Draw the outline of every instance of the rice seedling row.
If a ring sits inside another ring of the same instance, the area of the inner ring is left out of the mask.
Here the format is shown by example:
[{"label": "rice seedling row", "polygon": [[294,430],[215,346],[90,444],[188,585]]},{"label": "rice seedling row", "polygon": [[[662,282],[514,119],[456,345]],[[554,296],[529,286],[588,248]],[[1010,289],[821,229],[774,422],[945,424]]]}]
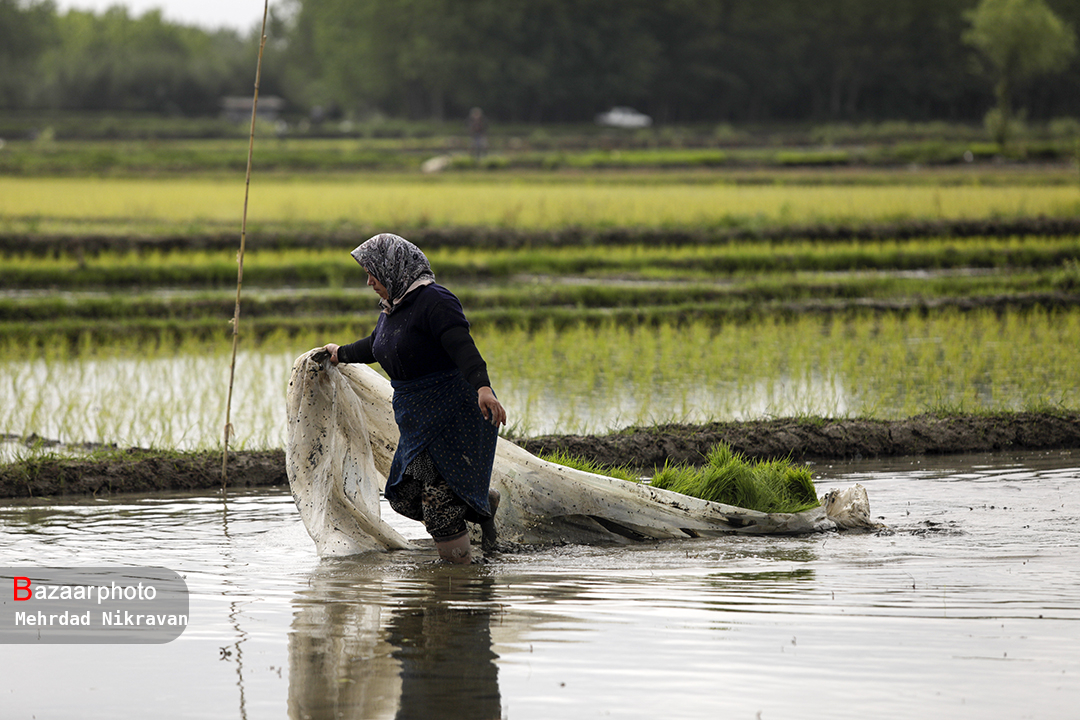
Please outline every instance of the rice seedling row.
[{"label": "rice seedling row", "polygon": [[[741,274],[709,282],[675,279],[668,281],[625,281],[586,277],[564,278],[545,276],[528,276],[498,284],[455,283],[455,292],[468,310],[508,310],[520,308],[648,308],[675,305],[728,304],[732,306],[811,300],[889,299],[1001,296],[1037,293],[1066,292],[1080,287],[1080,262],[1050,270],[993,272],[892,273],[755,275]],[[95,321],[150,319],[194,320],[230,317],[236,297],[233,291],[174,290],[133,294],[122,292],[57,293],[45,291],[0,295],[0,322],[46,322],[61,318]],[[250,288],[244,299],[244,317],[295,316],[327,318],[374,311],[373,296],[363,287],[348,289],[292,288],[262,290]]]},{"label": "rice seedling row", "polygon": [[[648,228],[723,227],[878,221],[1032,217],[1074,217],[1080,213],[1080,191],[1074,186],[923,186],[917,185],[788,187],[780,186],[744,186],[722,183],[658,183],[646,185],[588,180],[552,183],[499,181],[475,182],[429,181],[405,178],[396,181],[361,179],[262,179],[252,181],[250,221],[316,224],[348,222],[383,228],[424,227],[486,227],[516,229],[556,229],[570,226]],[[71,220],[104,219],[167,223],[238,222],[244,184],[238,180],[192,179],[0,178],[0,217],[6,222],[24,222],[36,219]]]},{"label": "rice seedling row", "polygon": [[[823,224],[669,228],[569,227],[548,230],[471,227],[401,227],[396,230],[430,252],[450,248],[513,250],[561,247],[696,246],[770,244],[800,240],[820,243],[902,241],[947,237],[959,241],[1014,237],[1074,237],[1080,234],[1080,217],[1021,217],[948,221],[911,220],[892,223]],[[237,237],[231,223],[189,222],[182,228],[159,221],[131,222],[120,220],[57,221],[44,218],[16,220],[0,218],[0,253],[5,257],[70,257],[80,261],[108,252],[145,254],[155,252],[235,252]],[[384,228],[339,222],[324,225],[281,223],[251,224],[247,246],[252,251],[272,251],[351,248]]]},{"label": "rice seedling row", "polygon": [[[416,170],[432,155],[445,155],[449,171],[482,169],[489,172],[528,169],[556,170],[560,169],[595,170],[607,169],[708,168],[751,166],[796,167],[878,166],[917,163],[946,164],[995,159],[1004,152],[996,144],[975,140],[904,142],[837,148],[715,147],[714,138],[705,139],[705,147],[662,147],[658,136],[639,142],[607,136],[606,143],[621,146],[608,149],[581,148],[582,141],[554,143],[534,135],[531,139],[517,138],[512,142],[500,142],[494,152],[478,162],[465,152],[461,137],[439,136],[404,138],[293,139],[279,138],[261,143],[258,159],[260,168],[264,171],[325,172],[367,170]],[[0,159],[0,173],[25,175],[103,173],[125,175],[144,175],[245,170],[244,144],[231,140],[111,141],[13,141]],[[1014,159],[1033,157],[1046,161],[1071,157],[1075,151],[1069,138],[1045,138],[1005,150]],[[702,138],[695,138],[694,145],[702,144]]]},{"label": "rice seedling row", "polygon": [[[561,330],[583,326],[658,327],[666,324],[683,325],[695,322],[748,324],[771,318],[789,319],[800,315],[835,316],[933,314],[952,311],[973,312],[984,309],[1000,312],[1039,309],[1050,311],[1080,307],[1080,297],[1055,294],[1026,294],[927,300],[915,299],[840,301],[816,301],[773,303],[684,303],[636,307],[586,308],[546,307],[476,310],[469,313],[473,329],[523,329],[531,332],[549,325]],[[110,345],[132,338],[164,346],[175,345],[190,337],[204,342],[229,343],[233,330],[224,312],[220,316],[189,319],[152,318],[98,319],[60,318],[38,321],[0,322],[0,337],[20,346],[47,343],[62,353],[82,346]],[[242,316],[242,346],[258,348],[317,331],[326,336],[358,337],[370,332],[377,318],[377,312],[356,312],[343,314]]]},{"label": "rice seedling row", "polygon": [[[477,328],[476,336],[517,435],[601,432],[633,425],[810,416],[895,419],[927,412],[982,412],[1074,408],[1080,406],[1080,366],[1075,361],[1075,348],[1080,346],[1080,310],[986,311],[843,316],[766,317],[743,323],[693,321],[630,326],[607,323],[559,327],[552,323],[533,329]],[[107,347],[90,340],[63,353],[47,342],[22,344],[9,337],[0,348],[0,430],[17,435],[36,435],[72,442],[88,441],[186,449],[215,446],[220,440],[227,355],[222,343],[209,343],[189,337],[148,343],[132,337]],[[260,346],[242,350],[234,419],[239,447],[280,447],[283,440],[283,397],[292,360],[303,351],[328,341],[352,341],[359,333],[330,335],[317,327],[267,337]]]},{"label": "rice seedling row", "polygon": [[[786,416],[899,418],[930,410],[971,412],[1080,407],[1075,347],[1080,346],[1080,237],[1076,234],[816,240],[780,237],[700,243],[685,239],[702,228],[793,227],[800,223],[885,222],[909,219],[1073,217],[1080,215],[1080,192],[1069,186],[835,186],[800,188],[582,181],[520,184],[473,179],[466,182],[395,180],[387,182],[266,180],[262,222],[307,229],[362,222],[382,227],[435,227],[562,233],[573,227],[588,228],[566,246],[432,247],[429,254],[438,276],[460,294],[517,434],[605,431],[630,425]],[[237,274],[233,250],[67,252],[60,249],[48,254],[5,250],[0,283],[9,293],[0,299],[0,432],[63,439],[198,450],[220,442],[230,298]],[[239,403],[234,406],[238,446],[275,447],[283,440],[282,394],[293,357],[326,341],[348,342],[368,332],[377,317],[359,271],[343,247],[253,250],[246,258]],[[0,180],[0,229],[51,223],[226,227],[240,208],[225,181]],[[679,242],[627,242],[641,228],[684,238]]]},{"label": "rice seedling row", "polygon": [[[802,240],[768,243],[735,243],[711,246],[675,246],[572,247],[515,250],[459,249],[434,249],[429,256],[437,275],[443,278],[509,278],[520,275],[592,275],[713,280],[720,276],[743,273],[840,272],[871,270],[932,270],[970,268],[1057,268],[1080,259],[1080,236],[1050,237],[1024,237],[964,239],[938,238],[895,241],[821,243]],[[168,252],[130,253],[105,252],[93,257],[67,257],[9,256],[0,269],[0,282],[6,289],[61,286],[68,288],[195,286],[226,288],[235,283],[235,257],[221,253],[197,251],[184,253]],[[345,249],[252,251],[245,257],[245,282],[264,287],[295,285],[340,288],[355,282],[359,271]]]}]

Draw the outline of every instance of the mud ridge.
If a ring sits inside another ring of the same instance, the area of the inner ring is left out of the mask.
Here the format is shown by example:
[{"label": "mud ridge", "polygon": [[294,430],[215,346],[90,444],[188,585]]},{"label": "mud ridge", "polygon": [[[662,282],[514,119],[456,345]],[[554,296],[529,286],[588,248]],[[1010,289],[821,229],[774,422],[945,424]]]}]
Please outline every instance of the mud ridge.
[{"label": "mud ridge", "polygon": [[836,460],[900,456],[1080,448],[1080,413],[1013,413],[954,416],[923,415],[896,421],[857,419],[776,419],[747,422],[715,423],[695,426],[673,425],[629,429],[603,436],[550,435],[523,440],[518,443],[533,453],[560,451],[605,465],[650,468],[663,466],[665,462],[699,464],[712,446],[722,441],[741,454],[753,459]]},{"label": "mud ridge", "polygon": [[[896,421],[805,418],[631,428],[601,436],[551,435],[513,440],[532,453],[561,451],[604,465],[651,469],[669,463],[699,464],[712,446],[722,441],[750,459],[787,458],[806,461],[1080,448],[1080,412],[1023,413],[949,416],[924,415]],[[106,495],[114,493],[221,489],[222,485],[220,452],[180,453],[132,449],[95,459],[49,457],[43,460],[0,465],[0,497],[37,497],[63,495]],[[230,453],[227,488],[233,489],[288,485],[283,449]]]},{"label": "mud ridge", "polygon": [[[132,449],[126,452],[110,453],[106,456],[88,458],[51,456],[39,461],[18,462],[0,466],[0,497],[38,497],[62,495],[84,495],[99,496],[121,493],[168,491],[196,491],[222,488],[222,456],[220,452],[178,453]],[[229,489],[287,485],[284,450],[274,450],[230,453],[227,469]]]}]

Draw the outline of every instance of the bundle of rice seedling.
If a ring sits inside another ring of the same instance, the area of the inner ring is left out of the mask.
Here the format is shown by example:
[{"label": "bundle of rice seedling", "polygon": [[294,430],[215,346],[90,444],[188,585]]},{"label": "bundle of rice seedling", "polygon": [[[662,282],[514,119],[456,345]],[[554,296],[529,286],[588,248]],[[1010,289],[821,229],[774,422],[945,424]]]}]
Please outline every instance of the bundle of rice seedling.
[{"label": "bundle of rice seedling", "polygon": [[632,469],[627,466],[615,466],[600,464],[579,456],[575,456],[562,450],[552,452],[542,453],[538,456],[544,460],[575,469],[595,474],[603,475],[631,482],[640,482],[639,478]]},{"label": "bundle of rice seedling", "polygon": [[708,453],[706,465],[699,468],[684,464],[664,466],[652,479],[652,486],[707,500],[768,513],[793,513],[819,506],[810,470],[803,466],[797,466],[789,460],[750,461],[721,442]]}]

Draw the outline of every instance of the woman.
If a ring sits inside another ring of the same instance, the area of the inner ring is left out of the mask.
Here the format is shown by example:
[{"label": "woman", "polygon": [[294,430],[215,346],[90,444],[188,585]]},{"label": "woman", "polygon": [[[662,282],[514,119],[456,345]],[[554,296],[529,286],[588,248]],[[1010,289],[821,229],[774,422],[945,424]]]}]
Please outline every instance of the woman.
[{"label": "woman", "polygon": [[505,425],[507,413],[492,391],[485,364],[473,341],[460,302],[449,290],[437,284],[426,256],[416,245],[396,235],[384,233],[374,236],[350,253],[367,273],[367,284],[379,295],[382,312],[371,335],[349,345],[326,344],[331,363],[380,363],[392,381],[394,416],[401,435],[384,493],[394,511],[425,524],[443,560],[465,564],[471,562],[469,535],[465,523],[470,520],[482,526],[485,551],[495,546],[493,517],[500,497],[489,487],[499,425]]}]

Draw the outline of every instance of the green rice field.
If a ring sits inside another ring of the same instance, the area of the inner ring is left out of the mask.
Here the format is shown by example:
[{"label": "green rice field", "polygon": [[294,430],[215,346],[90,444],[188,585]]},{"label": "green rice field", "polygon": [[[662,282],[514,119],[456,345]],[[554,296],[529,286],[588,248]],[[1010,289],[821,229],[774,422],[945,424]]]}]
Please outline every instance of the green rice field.
[{"label": "green rice field", "polygon": [[[1080,214],[1080,188],[1074,185],[822,185],[793,188],[787,185],[736,185],[723,182],[651,183],[572,179],[528,182],[511,177],[453,182],[410,178],[256,179],[252,181],[249,222],[329,225],[344,222],[387,228],[427,226],[486,226],[511,228],[732,226],[751,223],[780,224],[927,219],[995,218],[1026,216],[1074,217]],[[25,178],[0,177],[0,228],[29,223],[67,223],[92,220],[138,223],[155,222],[177,225],[241,221],[244,182],[220,179],[181,179]]]},{"label": "green rice field", "polygon": [[[1067,184],[937,184],[926,181],[864,184],[747,185],[656,176],[625,181],[605,177],[428,179],[395,175],[373,179],[272,179],[252,182],[252,247],[245,257],[239,357],[231,412],[234,447],[280,447],[284,439],[284,393],[293,358],[318,344],[348,342],[369,332],[376,318],[375,298],[347,252],[367,236],[349,228],[448,227],[539,231],[517,248],[464,243],[429,248],[434,271],[462,300],[498,392],[510,414],[509,434],[596,433],[637,425],[787,417],[864,417],[894,419],[925,413],[945,414],[1080,409],[1080,237],[1071,231],[957,237],[939,233],[824,239],[774,233],[769,239],[686,240],[686,231],[727,226],[793,227],[840,222],[862,224],[950,219],[996,220],[1080,217],[1080,188]],[[26,240],[8,242],[0,269],[0,435],[159,448],[202,449],[219,447],[224,423],[236,278],[236,252],[183,244],[208,228],[238,228],[243,186],[219,179],[0,178],[0,233]],[[259,246],[259,223],[313,235],[333,229],[341,247]],[[545,243],[543,232],[572,228],[652,228],[651,241],[606,243],[585,231],[576,240]],[[136,249],[135,241],[163,234],[174,239],[169,250]],[[106,250],[83,251],[83,241],[101,233],[119,238]],[[37,238],[70,238],[42,252]],[[685,235],[679,242],[664,242],[665,232]]]},{"label": "green rice field", "polygon": [[[523,276],[592,277],[708,282],[749,273],[774,276],[795,272],[897,271],[1025,268],[1053,271],[1080,260],[1080,236],[1061,237],[949,238],[823,242],[803,240],[670,247],[638,245],[611,247],[589,245],[552,248],[531,248],[515,250],[437,249],[429,253],[432,266],[442,278],[504,281]],[[46,287],[59,280],[67,290],[127,287],[153,288],[187,286],[221,288],[236,283],[235,252],[191,252],[103,253],[92,256],[11,256],[0,269],[0,278],[7,289]],[[343,288],[356,279],[357,268],[346,247],[332,249],[253,250],[245,254],[245,280],[264,287],[297,286]],[[502,297],[523,293],[519,287],[495,290]]]},{"label": "green rice field", "polygon": [[[770,318],[748,323],[671,322],[639,327],[612,324],[477,331],[477,342],[489,364],[494,385],[509,410],[513,434],[596,433],[633,425],[774,417],[868,417],[892,419],[930,412],[950,414],[1019,410],[1051,410],[1080,407],[1080,364],[1075,362],[1075,349],[1080,346],[1080,310],[954,312],[878,316]],[[221,439],[230,358],[225,343],[213,346],[192,342],[178,346],[153,343],[87,347],[64,353],[46,345],[30,349],[6,345],[0,365],[0,426],[8,433],[64,440],[187,449],[214,447]],[[284,430],[284,393],[293,359],[305,350],[328,341],[348,342],[352,336],[301,335],[267,342],[239,355],[232,413],[238,447],[281,447]]]}]

